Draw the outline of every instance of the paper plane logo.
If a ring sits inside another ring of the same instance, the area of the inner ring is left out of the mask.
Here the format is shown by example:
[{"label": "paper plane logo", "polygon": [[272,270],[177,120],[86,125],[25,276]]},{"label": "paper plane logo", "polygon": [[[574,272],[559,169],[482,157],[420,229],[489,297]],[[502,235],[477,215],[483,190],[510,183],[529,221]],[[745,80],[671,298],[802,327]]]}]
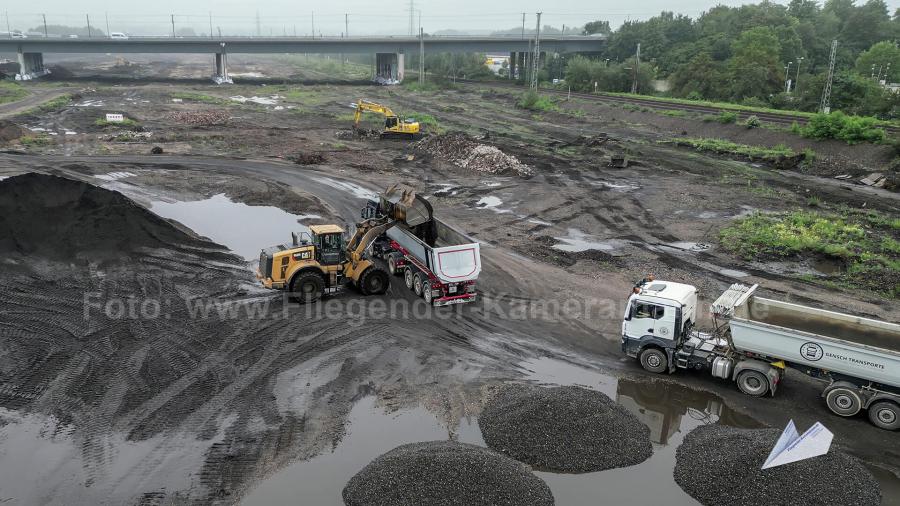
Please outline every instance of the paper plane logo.
[{"label": "paper plane logo", "polygon": [[767,469],[807,459],[826,454],[829,450],[834,435],[818,421],[800,436],[793,421],[790,420],[762,467],[762,469]]}]

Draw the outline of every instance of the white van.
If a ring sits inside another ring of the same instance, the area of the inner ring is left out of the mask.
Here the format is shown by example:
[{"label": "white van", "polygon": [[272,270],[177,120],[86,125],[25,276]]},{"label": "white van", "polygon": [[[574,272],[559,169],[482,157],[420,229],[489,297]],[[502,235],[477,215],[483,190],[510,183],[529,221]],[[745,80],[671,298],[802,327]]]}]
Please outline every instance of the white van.
[{"label": "white van", "polygon": [[129,38],[127,35],[121,32],[111,32],[110,34],[110,38],[116,40],[128,40]]}]

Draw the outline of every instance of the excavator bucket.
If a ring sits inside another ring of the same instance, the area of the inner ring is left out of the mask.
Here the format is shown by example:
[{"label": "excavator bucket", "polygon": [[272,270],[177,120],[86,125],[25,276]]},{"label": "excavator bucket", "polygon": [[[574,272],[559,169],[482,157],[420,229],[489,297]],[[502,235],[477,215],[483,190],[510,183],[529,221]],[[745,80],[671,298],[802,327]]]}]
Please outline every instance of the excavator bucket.
[{"label": "excavator bucket", "polygon": [[383,193],[381,206],[384,213],[393,219],[403,221],[407,226],[414,227],[431,221],[433,216],[433,209],[428,201],[418,196],[413,188],[406,185],[396,184],[390,187]]}]

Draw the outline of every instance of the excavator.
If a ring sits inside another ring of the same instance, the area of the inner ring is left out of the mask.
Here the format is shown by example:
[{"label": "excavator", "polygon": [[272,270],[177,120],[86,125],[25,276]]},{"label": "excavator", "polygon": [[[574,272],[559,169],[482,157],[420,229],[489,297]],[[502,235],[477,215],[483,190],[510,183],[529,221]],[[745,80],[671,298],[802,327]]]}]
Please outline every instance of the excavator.
[{"label": "excavator", "polygon": [[420,132],[420,126],[418,122],[414,121],[407,121],[400,119],[388,106],[361,99],[350,105],[355,109],[354,122],[354,132],[358,130],[361,117],[363,112],[373,112],[383,115],[385,118],[384,130],[380,133],[380,138],[406,138],[410,139],[419,136]]},{"label": "excavator", "polygon": [[304,304],[315,302],[325,295],[337,293],[346,284],[354,285],[363,295],[376,295],[385,293],[389,289],[390,278],[389,273],[375,261],[369,247],[376,239],[393,226],[403,223],[413,228],[433,221],[432,208],[427,201],[416,194],[412,187],[397,184],[387,189],[382,196],[380,205],[376,207],[368,206],[362,210],[361,218],[351,238],[345,241],[345,229],[335,224],[309,226],[309,233],[292,234],[292,245],[279,245],[263,249],[260,254],[257,275],[263,286],[270,289],[286,290],[294,300]]}]

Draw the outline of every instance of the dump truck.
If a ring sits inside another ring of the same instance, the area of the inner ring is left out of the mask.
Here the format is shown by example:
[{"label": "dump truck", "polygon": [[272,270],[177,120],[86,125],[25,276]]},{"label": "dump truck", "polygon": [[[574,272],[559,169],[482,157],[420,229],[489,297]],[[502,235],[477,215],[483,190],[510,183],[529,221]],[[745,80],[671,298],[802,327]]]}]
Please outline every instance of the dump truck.
[{"label": "dump truck", "polygon": [[[433,219],[414,226],[405,223],[388,230],[373,242],[372,251],[386,261],[390,273],[395,276],[402,276],[407,288],[433,306],[445,306],[476,301],[476,281],[481,271],[480,244],[469,236],[438,219]],[[377,215],[392,207],[397,195],[383,195],[379,201],[369,201],[368,206],[372,209],[371,214]],[[429,207],[427,212],[431,214],[430,203]]]},{"label": "dump truck", "polygon": [[865,410],[872,424],[887,430],[900,430],[900,325],[759,297],[755,293],[759,285],[733,284],[711,305],[712,331],[694,330],[697,319],[697,289],[691,285],[654,279],[650,276],[636,284],[629,298],[622,326],[622,351],[637,359],[645,370],[655,373],[672,373],[679,369],[690,369],[708,372],[711,376],[735,382],[743,393],[758,397],[775,394],[787,366],[824,381],[822,396],[828,408],[838,416],[851,417]]},{"label": "dump truck", "polygon": [[384,294],[388,289],[390,282],[389,274],[371,253],[373,242],[394,226],[418,227],[428,223],[433,219],[430,203],[415,194],[412,188],[396,184],[384,192],[385,204],[376,214],[368,207],[361,211],[362,220],[356,224],[356,230],[349,239],[345,240],[345,230],[336,224],[309,226],[309,232],[292,233],[292,245],[277,245],[261,250],[257,277],[266,288],[288,291],[293,299],[302,303],[315,302],[324,295],[336,293],[348,284],[353,285],[364,295]]}]

